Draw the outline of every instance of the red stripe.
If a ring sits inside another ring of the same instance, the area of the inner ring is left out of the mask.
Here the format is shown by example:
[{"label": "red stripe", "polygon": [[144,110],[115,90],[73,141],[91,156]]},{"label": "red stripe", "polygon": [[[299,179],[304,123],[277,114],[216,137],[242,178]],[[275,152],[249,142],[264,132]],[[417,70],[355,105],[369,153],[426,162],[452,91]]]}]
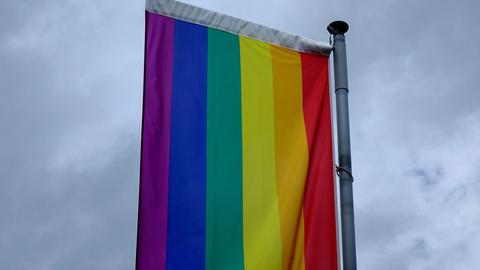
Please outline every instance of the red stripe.
[{"label": "red stripe", "polygon": [[328,74],[328,57],[301,53],[302,67],[303,93],[303,106],[309,153],[309,164],[304,202],[305,226],[305,270],[338,270],[334,190],[334,169],[333,162],[331,121]]}]

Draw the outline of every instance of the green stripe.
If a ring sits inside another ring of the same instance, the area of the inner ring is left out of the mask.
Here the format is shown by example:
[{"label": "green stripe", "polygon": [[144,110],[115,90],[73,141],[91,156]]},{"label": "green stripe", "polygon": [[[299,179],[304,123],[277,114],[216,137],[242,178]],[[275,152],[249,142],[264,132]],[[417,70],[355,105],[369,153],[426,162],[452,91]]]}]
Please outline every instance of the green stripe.
[{"label": "green stripe", "polygon": [[243,253],[242,188],[242,139],[240,58],[239,40],[238,36],[214,29],[209,29],[208,36],[208,83],[207,106],[207,208],[206,251],[206,270],[233,269],[244,269]]}]

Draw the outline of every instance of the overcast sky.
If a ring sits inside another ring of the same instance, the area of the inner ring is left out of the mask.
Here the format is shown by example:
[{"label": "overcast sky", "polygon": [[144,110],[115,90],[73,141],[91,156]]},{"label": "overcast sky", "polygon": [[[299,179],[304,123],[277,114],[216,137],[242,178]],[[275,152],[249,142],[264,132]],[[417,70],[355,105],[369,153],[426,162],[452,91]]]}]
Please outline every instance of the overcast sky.
[{"label": "overcast sky", "polygon": [[[416,0],[367,0],[361,1],[325,0],[188,0],[187,2],[322,41],[329,40],[325,26],[334,19],[345,19],[350,25],[347,41],[350,87],[351,128],[359,269],[433,269],[437,270],[464,269],[480,269],[480,92],[478,88],[480,72],[479,2],[475,0],[420,1]],[[87,1],[83,0],[1,0],[0,5],[0,268],[16,270],[134,269],[137,211],[143,63],[144,3],[124,0]]]}]

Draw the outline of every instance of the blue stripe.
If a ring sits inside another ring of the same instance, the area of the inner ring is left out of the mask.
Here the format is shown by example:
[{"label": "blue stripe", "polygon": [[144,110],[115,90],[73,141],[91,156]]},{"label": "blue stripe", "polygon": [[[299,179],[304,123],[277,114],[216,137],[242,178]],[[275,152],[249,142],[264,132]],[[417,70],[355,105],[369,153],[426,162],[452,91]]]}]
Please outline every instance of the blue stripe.
[{"label": "blue stripe", "polygon": [[206,27],[178,21],[176,23],[173,72],[172,111],[169,185],[167,243],[167,269],[174,270],[198,270],[205,269],[205,241],[206,219],[206,105],[207,73],[207,47],[208,33]]}]

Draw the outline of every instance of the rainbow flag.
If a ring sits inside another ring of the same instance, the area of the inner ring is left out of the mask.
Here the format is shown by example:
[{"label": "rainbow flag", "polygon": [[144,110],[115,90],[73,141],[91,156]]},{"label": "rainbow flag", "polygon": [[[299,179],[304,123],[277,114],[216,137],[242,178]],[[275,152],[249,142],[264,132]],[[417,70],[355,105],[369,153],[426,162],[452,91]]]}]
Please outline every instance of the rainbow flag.
[{"label": "rainbow flag", "polygon": [[156,6],[151,6],[146,13],[145,73],[138,234],[136,266],[138,270],[217,269],[278,270],[296,269],[331,270],[338,269],[332,138],[328,73],[328,51],[305,52],[296,47],[273,41],[280,36],[266,34],[265,40],[229,28],[211,27],[171,12],[176,10],[154,10]]}]

